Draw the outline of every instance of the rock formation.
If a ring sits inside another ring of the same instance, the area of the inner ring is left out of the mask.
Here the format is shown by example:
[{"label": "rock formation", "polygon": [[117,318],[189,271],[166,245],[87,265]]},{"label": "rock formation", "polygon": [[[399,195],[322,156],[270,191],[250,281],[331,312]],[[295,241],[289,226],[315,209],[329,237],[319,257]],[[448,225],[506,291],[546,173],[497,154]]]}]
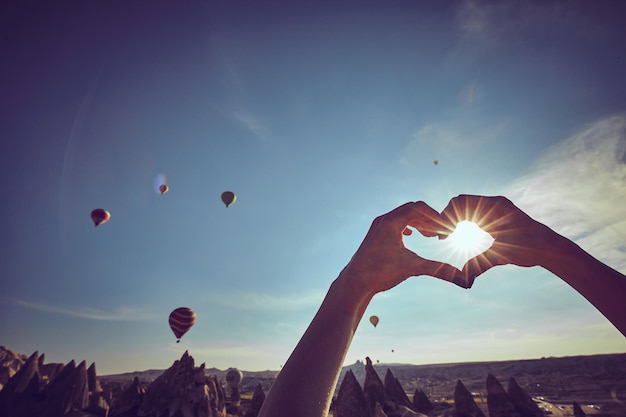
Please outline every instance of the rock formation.
[{"label": "rock formation", "polygon": [[25,363],[27,359],[26,355],[19,354],[3,346],[0,346],[0,391],[8,381],[21,367]]},{"label": "rock formation", "polygon": [[397,378],[393,374],[389,368],[388,368],[385,376],[384,385],[385,390],[389,396],[389,400],[393,402],[397,405],[406,407],[410,409],[413,405],[406,394],[401,384]]},{"label": "rock formation", "polygon": [[488,407],[490,417],[520,417],[520,414],[516,410],[516,408],[511,399],[498,380],[493,375],[488,374],[486,384]]},{"label": "rock formation", "polygon": [[370,414],[369,409],[367,406],[363,390],[357,380],[352,371],[348,370],[345,375],[339,389],[337,397],[333,404],[333,417],[352,417],[357,416],[368,417]]},{"label": "rock formation", "polygon": [[516,411],[519,413],[520,417],[543,417],[543,412],[526,391],[521,388],[515,379],[512,376],[509,381],[507,392],[508,392],[509,397],[514,405]]},{"label": "rock formation", "polygon": [[417,411],[426,414],[430,414],[433,410],[433,406],[426,394],[420,389],[416,389],[414,393],[413,400],[412,405],[413,403],[413,409]]},{"label": "rock formation", "polygon": [[[114,378],[101,385],[94,363],[87,367],[85,361],[76,364],[73,360],[66,364],[45,364],[44,356],[35,352],[28,358],[10,354],[0,348],[0,359],[10,364],[1,369],[7,380],[0,392],[0,417],[226,417],[227,398],[224,385],[216,376],[208,374],[204,364],[196,368],[193,358],[186,352],[168,369],[162,373],[145,388],[136,376],[130,385]],[[368,357],[363,370],[364,383],[362,388],[351,369],[346,372],[331,408],[335,417],[472,417],[485,417],[484,413],[474,400],[473,396],[459,379],[456,384],[453,408],[447,400],[432,403],[423,391],[416,389],[411,403],[398,378],[388,368],[383,383]],[[543,413],[524,389],[510,377],[507,393],[493,375],[488,375],[486,385],[488,408],[490,417],[542,417]],[[228,416],[256,417],[265,399],[263,385],[259,382],[250,401],[243,399],[236,408],[231,408]],[[585,417],[582,408],[574,402],[575,417]],[[230,399],[231,403],[239,393],[232,391]]]},{"label": "rock formation", "polygon": [[200,367],[194,367],[194,359],[186,351],[180,360],[175,361],[173,365],[150,384],[147,389],[143,400],[138,412],[138,416],[158,417],[164,414],[171,416],[178,414],[182,417],[212,417],[225,416],[225,395],[222,385],[218,383],[215,377],[209,377],[205,375],[205,366],[204,362]]},{"label": "rock formation", "polygon": [[575,400],[573,403],[573,409],[574,417],[586,417],[586,415],[580,406]]},{"label": "rock formation", "polygon": [[387,403],[388,397],[383,384],[380,378],[373,367],[371,359],[367,356],[365,370],[366,372],[364,384],[363,388],[365,397],[365,401],[369,410],[373,412],[377,402],[383,406]]},{"label": "rock formation", "polygon": [[130,385],[118,395],[112,398],[111,404],[110,413],[113,416],[125,417],[136,416],[145,394],[145,389],[141,384],[138,378],[136,376]]},{"label": "rock formation", "polygon": [[485,415],[475,402],[471,394],[459,379],[454,392],[454,408],[453,417],[485,417]]},{"label": "rock formation", "polygon": [[245,413],[245,417],[257,417],[258,414],[265,399],[265,394],[260,383],[256,388],[253,394],[250,405],[246,414]]},{"label": "rock formation", "polygon": [[425,415],[414,410],[412,404],[398,380],[388,368],[383,385],[369,358],[366,358],[365,374],[365,381],[362,389],[351,369],[347,371],[340,386],[338,394],[332,406],[333,416],[338,417],[425,417]]}]

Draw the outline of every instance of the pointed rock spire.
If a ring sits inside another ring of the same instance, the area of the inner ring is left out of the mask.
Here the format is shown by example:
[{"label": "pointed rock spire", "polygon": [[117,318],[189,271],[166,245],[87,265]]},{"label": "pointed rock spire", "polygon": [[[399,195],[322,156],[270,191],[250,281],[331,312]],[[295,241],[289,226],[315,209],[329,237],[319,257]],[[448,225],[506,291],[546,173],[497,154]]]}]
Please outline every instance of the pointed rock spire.
[{"label": "pointed rock spire", "polygon": [[385,391],[384,386],[380,378],[374,369],[370,358],[366,356],[366,364],[365,368],[366,374],[363,389],[366,403],[370,411],[373,412],[375,408],[376,403],[383,405],[388,401],[388,397]]},{"label": "pointed rock spire", "polygon": [[412,409],[413,405],[406,394],[401,384],[397,378],[396,378],[388,367],[385,377],[384,383],[384,387],[389,399],[399,406],[403,406]]},{"label": "pointed rock spire", "polygon": [[509,397],[514,405],[517,412],[519,413],[520,417],[543,417],[544,415],[542,411],[536,403],[532,399],[528,393],[522,388],[519,385],[515,379],[512,376],[509,380],[508,388],[507,390]]},{"label": "pointed rock spire", "polygon": [[130,385],[118,395],[113,398],[110,411],[110,415],[136,415],[145,394],[145,389],[140,382],[138,377],[135,377]]},{"label": "pointed rock spire", "polygon": [[434,409],[432,404],[426,394],[421,390],[416,388],[413,398],[413,408],[417,411],[422,413],[427,414],[431,413]]},{"label": "pointed rock spire", "polygon": [[573,409],[574,417],[586,417],[586,413],[582,410],[581,406],[575,401],[573,403]]},{"label": "pointed rock spire", "polygon": [[370,412],[367,406],[364,393],[354,374],[351,370],[348,370],[345,375],[339,389],[337,397],[333,404],[333,416],[338,417],[366,417],[370,415]]},{"label": "pointed rock spire", "polygon": [[510,398],[498,380],[492,374],[488,374],[486,384],[488,408],[490,417],[520,417],[520,416]]},{"label": "pointed rock spire", "polygon": [[265,394],[261,384],[258,384],[253,394],[250,405],[246,414],[245,413],[245,417],[257,417],[260,410],[265,399]]},{"label": "pointed rock spire", "polygon": [[455,409],[454,413],[454,417],[485,417],[485,415],[475,402],[471,394],[463,384],[459,379],[455,388],[454,397]]}]

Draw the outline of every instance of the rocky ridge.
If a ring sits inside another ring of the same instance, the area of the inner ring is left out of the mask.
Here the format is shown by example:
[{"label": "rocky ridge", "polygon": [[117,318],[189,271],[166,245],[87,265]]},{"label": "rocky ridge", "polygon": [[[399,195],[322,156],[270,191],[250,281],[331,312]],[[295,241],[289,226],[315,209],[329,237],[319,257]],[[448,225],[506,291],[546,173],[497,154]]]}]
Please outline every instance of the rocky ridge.
[{"label": "rocky ridge", "polygon": [[[77,365],[73,360],[66,364],[45,363],[45,357],[35,352],[29,358],[0,347],[2,363],[6,375],[10,374],[0,391],[0,417],[163,417],[224,417],[229,416],[256,417],[265,397],[265,384],[258,383],[253,391],[230,386],[230,397],[226,392],[226,372],[221,371],[220,376],[208,374],[205,364],[196,367],[193,358],[187,352],[166,371],[153,371],[154,378],[149,382],[143,381],[136,375],[130,380],[127,376],[124,382],[98,377],[93,362],[88,368],[84,361]],[[384,379],[380,378],[376,370],[385,368],[375,366],[368,357],[362,367],[347,368],[336,391],[337,395],[331,407],[333,417],[421,417],[425,416],[460,417],[539,417],[548,412],[543,397],[532,398],[526,385],[519,384],[516,378],[510,377],[507,389],[502,386],[497,377],[490,373],[483,377],[482,389],[476,392],[475,379],[466,374],[473,384],[471,390],[458,378],[452,397],[433,396],[432,386],[419,387],[409,380],[396,378],[396,371],[404,368],[387,368]],[[590,407],[571,402],[568,410],[556,414],[583,417]],[[600,412],[592,409],[592,414],[607,416],[623,415],[607,409]],[[271,375],[262,373],[265,382],[271,385]],[[355,373],[362,374],[362,386]],[[245,382],[241,374],[237,384]],[[609,376],[619,378],[612,370]],[[611,395],[618,397],[614,389]]]}]

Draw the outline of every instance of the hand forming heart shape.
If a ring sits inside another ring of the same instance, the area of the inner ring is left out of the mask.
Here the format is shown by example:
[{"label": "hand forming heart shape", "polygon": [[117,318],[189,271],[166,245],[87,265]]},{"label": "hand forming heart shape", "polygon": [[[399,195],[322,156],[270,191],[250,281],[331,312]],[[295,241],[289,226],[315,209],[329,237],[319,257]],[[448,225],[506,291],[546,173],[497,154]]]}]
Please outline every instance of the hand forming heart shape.
[{"label": "hand forming heart shape", "polygon": [[[558,236],[551,229],[528,216],[505,197],[489,197],[469,195],[460,195],[450,200],[447,206],[439,215],[438,221],[441,222],[441,229],[437,234],[444,240],[453,239],[454,231],[459,223],[463,221],[470,221],[475,223],[485,232],[493,238],[492,245],[487,247],[481,252],[466,257],[462,269],[464,280],[460,283],[456,278],[455,283],[466,288],[471,287],[475,278],[489,269],[498,265],[512,264],[526,267],[540,265],[554,253],[554,246],[558,240]],[[424,230],[417,228],[425,236],[432,236],[432,230]],[[420,249],[419,255],[424,257],[424,252]]]}]

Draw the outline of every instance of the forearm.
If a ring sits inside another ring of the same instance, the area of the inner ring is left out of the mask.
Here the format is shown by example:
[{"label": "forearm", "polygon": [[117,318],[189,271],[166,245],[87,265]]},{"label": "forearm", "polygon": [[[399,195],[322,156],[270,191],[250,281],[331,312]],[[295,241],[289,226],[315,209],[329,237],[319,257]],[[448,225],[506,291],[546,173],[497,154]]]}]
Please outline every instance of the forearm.
[{"label": "forearm", "polygon": [[624,303],[626,299],[626,276],[606,265],[593,257],[573,242],[559,235],[554,253],[541,266],[547,269],[565,281],[582,295],[600,311],[620,332],[626,336],[626,307]]},{"label": "forearm", "polygon": [[288,360],[283,367],[275,382],[271,388],[258,417],[315,417],[326,416],[343,362],[357,327],[372,296],[364,294],[362,289],[351,287],[349,277],[350,271],[344,269],[338,278],[334,281],[317,313]]}]

